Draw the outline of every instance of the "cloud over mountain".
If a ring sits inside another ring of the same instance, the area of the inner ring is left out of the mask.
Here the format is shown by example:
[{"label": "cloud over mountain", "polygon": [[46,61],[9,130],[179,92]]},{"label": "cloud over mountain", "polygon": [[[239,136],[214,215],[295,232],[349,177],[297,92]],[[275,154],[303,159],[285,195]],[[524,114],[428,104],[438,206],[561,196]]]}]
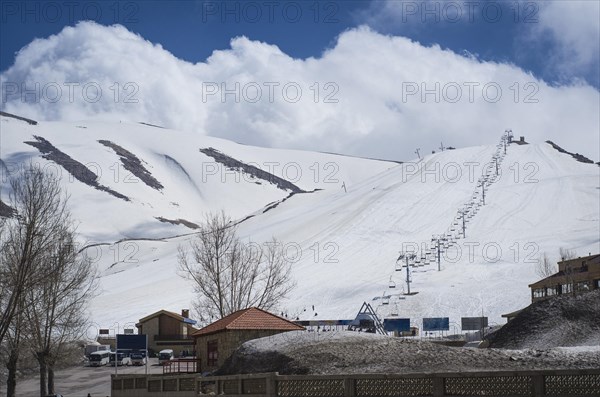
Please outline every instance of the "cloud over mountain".
[{"label": "cloud over mountain", "polygon": [[[159,45],[154,44],[118,25],[104,26],[91,22],[82,22],[48,38],[35,40],[17,54],[14,65],[1,75],[3,110],[42,120],[103,119],[141,121],[257,145],[331,151],[374,157],[405,160],[415,157],[414,151],[419,146],[423,152],[433,150],[443,141],[445,145],[460,146],[494,142],[507,127],[531,141],[553,140],[569,150],[580,152],[597,161],[599,157],[599,91],[586,84],[553,87],[511,64],[485,62],[435,46],[427,47],[403,37],[385,36],[362,26],[342,33],[335,44],[318,58],[294,59],[275,46],[242,37],[233,38],[229,49],[215,51],[205,62],[194,64],[178,59]],[[181,38],[189,41],[192,47],[199,38]]]}]

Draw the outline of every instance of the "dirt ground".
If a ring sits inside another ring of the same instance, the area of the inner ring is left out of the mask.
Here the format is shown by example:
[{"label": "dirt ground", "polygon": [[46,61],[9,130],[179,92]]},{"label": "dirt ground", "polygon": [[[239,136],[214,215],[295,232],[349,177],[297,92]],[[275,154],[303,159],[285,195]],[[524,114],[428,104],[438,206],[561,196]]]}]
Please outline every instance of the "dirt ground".
[{"label": "dirt ground", "polygon": [[557,296],[547,300],[536,302],[525,308],[512,320],[495,333],[489,335],[490,347],[513,349],[534,348],[548,348],[560,346],[600,345],[600,290],[582,294],[574,297],[569,295]]},{"label": "dirt ground", "polygon": [[338,374],[361,373],[403,373],[511,370],[600,368],[600,346],[540,349],[509,350],[443,346],[429,341],[412,340],[345,331],[318,335],[300,331],[282,334],[245,343],[223,367],[219,374],[278,372],[282,374]]},{"label": "dirt ground", "polygon": [[[110,386],[110,376],[115,373],[114,367],[88,367],[78,366],[57,371],[55,383],[56,387],[56,392],[66,397],[87,397],[88,392],[93,397],[105,397],[111,395]],[[31,378],[19,379],[17,385],[17,397],[30,397],[39,396],[39,377],[29,377]],[[137,367],[127,366],[117,368],[119,374],[145,374],[145,366]],[[148,373],[162,373],[162,367],[157,365],[157,358],[149,360]],[[6,384],[0,385],[0,395],[6,395]]]}]

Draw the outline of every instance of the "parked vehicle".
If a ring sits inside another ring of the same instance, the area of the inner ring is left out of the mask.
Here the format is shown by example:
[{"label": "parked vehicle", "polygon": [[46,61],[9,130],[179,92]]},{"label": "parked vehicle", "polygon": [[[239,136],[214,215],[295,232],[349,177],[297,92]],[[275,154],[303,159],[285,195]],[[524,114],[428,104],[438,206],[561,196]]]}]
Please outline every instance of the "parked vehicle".
[{"label": "parked vehicle", "polygon": [[109,351],[95,351],[97,352],[92,352],[89,356],[89,365],[92,366],[103,366],[109,364],[110,360],[110,356],[111,352]]},{"label": "parked vehicle", "polygon": [[89,356],[92,352],[99,351],[110,351],[110,345],[105,345],[99,344],[95,343],[97,344],[89,344],[85,346],[85,356]]},{"label": "parked vehicle", "polygon": [[128,365],[132,364],[131,363],[131,358],[124,353],[118,352],[120,353],[116,353],[112,352],[110,356],[110,365],[113,366],[115,365],[115,356],[117,359],[117,366]]},{"label": "parked vehicle", "polygon": [[174,353],[172,349],[166,349],[160,351],[158,357],[159,361],[159,365],[163,365],[165,362],[170,361],[174,359]]},{"label": "parked vehicle", "polygon": [[147,360],[145,356],[141,353],[132,353],[130,357],[131,363],[131,365],[138,366],[145,365]]}]

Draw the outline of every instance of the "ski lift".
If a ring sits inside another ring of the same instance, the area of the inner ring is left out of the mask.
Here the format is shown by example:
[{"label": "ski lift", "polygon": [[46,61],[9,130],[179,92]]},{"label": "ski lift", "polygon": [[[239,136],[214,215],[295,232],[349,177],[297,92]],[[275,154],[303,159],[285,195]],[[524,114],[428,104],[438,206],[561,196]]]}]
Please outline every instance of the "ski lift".
[{"label": "ski lift", "polygon": [[395,289],[396,287],[396,283],[392,280],[392,276],[390,276],[389,284],[389,288],[391,289]]},{"label": "ski lift", "polygon": [[388,296],[383,296],[382,299],[382,305],[389,305],[390,298],[389,294]]}]

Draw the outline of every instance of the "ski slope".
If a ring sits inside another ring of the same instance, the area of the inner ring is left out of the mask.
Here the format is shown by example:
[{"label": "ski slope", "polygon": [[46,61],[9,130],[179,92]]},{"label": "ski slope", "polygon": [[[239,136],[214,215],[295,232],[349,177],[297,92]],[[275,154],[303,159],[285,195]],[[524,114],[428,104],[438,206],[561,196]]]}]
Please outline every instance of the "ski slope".
[{"label": "ski slope", "polygon": [[[86,250],[101,271],[100,292],[90,305],[91,328],[130,326],[146,314],[162,309],[176,311],[189,307],[193,296],[192,286],[177,274],[177,249],[181,245],[185,247],[193,236],[193,228],[156,221],[157,216],[199,223],[207,210],[223,209],[241,222],[238,229],[244,241],[262,243],[274,236],[285,244],[297,287],[279,310],[292,319],[352,319],[364,301],[370,302],[382,317],[410,317],[418,328],[422,317],[449,316],[452,330],[459,330],[460,316],[490,316],[490,323],[503,323],[500,315],[523,307],[530,302],[529,284],[539,278],[535,272],[535,260],[544,252],[556,261],[559,247],[571,249],[581,256],[600,251],[600,174],[598,165],[581,163],[543,143],[507,146],[506,154],[498,142],[432,154],[420,160],[402,164],[319,153],[250,147],[222,140],[137,124],[69,123],[41,123],[35,126],[2,117],[1,157],[7,169],[32,159],[48,165],[35,148],[22,142],[38,134],[78,161],[99,164],[102,173],[98,182],[130,198],[128,202],[66,177],[65,185],[71,195],[72,210],[83,238],[100,244]],[[263,180],[252,179],[240,172],[214,166],[214,159],[198,151],[209,146],[243,163],[255,163],[310,193],[295,194],[283,201],[291,193]],[[141,182],[127,184],[110,172],[120,158],[109,148],[96,141],[109,140],[136,154],[164,188],[158,191]],[[429,265],[409,267],[411,295],[407,295],[406,271],[397,260],[400,250],[429,258]],[[433,235],[451,235],[453,243],[442,251],[440,269],[432,259]],[[466,237],[462,236],[462,222],[457,222],[457,211],[475,202],[466,222]],[[481,175],[486,175],[484,205],[482,201]],[[502,154],[496,176],[494,155]],[[4,182],[2,200],[7,196]],[[270,204],[280,202],[265,213]]]}]

